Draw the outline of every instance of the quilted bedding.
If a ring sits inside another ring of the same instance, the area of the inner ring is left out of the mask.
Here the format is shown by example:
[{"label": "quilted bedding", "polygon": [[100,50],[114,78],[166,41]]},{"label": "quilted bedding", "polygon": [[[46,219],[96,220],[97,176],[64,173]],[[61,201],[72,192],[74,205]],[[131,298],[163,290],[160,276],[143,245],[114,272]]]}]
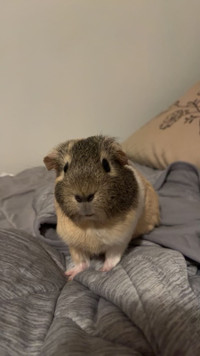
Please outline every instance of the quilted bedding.
[{"label": "quilted bedding", "polygon": [[48,172],[42,167],[27,170],[13,177],[0,177],[0,356],[25,355],[63,356],[68,355],[116,355],[164,355],[172,356],[187,355],[196,356],[200,355],[200,274],[199,270],[200,256],[200,179],[199,172],[194,166],[181,162],[176,162],[163,171],[158,171],[142,166],[137,166],[141,171],[153,184],[159,195],[161,211],[161,225],[149,234],[132,242],[121,261],[112,271],[105,273],[97,271],[102,262],[99,258],[92,261],[90,269],[77,275],[72,282],[67,282],[63,272],[71,261],[67,247],[56,234],[56,219],[53,201],[53,186],[54,174]]}]

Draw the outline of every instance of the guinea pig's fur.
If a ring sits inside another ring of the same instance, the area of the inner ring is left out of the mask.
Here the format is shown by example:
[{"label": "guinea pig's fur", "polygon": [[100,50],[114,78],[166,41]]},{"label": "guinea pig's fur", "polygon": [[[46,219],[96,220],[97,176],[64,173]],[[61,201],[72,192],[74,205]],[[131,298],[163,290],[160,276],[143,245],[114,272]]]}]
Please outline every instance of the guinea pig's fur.
[{"label": "guinea pig's fur", "polygon": [[75,267],[65,272],[70,280],[78,273],[87,268],[93,255],[105,254],[105,261],[101,271],[107,271],[113,268],[120,260],[130,240],[152,230],[159,222],[159,208],[158,197],[152,186],[130,162],[119,144],[112,137],[98,136],[93,136],[85,139],[71,140],[60,144],[48,155],[43,159],[47,169],[55,169],[57,176],[55,183],[55,203],[57,218],[57,231],[61,238],[68,244]]}]

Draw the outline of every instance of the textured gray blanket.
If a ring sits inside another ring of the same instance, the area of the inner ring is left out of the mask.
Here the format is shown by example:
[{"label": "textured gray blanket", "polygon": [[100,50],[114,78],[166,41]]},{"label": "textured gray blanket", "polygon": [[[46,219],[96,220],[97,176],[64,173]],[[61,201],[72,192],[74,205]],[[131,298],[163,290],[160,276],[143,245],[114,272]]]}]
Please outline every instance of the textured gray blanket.
[{"label": "textured gray blanket", "polygon": [[67,282],[63,273],[70,260],[67,247],[59,240],[55,232],[56,220],[53,203],[53,175],[41,167],[28,170],[14,177],[0,177],[0,303],[0,356],[25,355],[63,356],[68,355],[169,355],[187,355],[196,356],[200,355],[200,276],[198,265],[200,261],[200,184],[199,172],[192,166],[184,163],[174,163],[167,170],[160,172],[143,167],[139,167],[158,191],[161,209],[161,225],[150,234],[136,241],[129,247],[120,264],[108,273],[99,272],[100,259],[94,260],[90,269],[77,275],[74,281]]}]

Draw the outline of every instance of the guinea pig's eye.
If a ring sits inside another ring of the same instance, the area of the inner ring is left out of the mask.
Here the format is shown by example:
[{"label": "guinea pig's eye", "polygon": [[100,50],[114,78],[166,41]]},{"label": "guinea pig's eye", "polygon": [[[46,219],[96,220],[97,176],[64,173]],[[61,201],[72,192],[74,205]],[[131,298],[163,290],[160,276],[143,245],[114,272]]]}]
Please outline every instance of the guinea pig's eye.
[{"label": "guinea pig's eye", "polygon": [[110,166],[108,160],[104,158],[102,161],[102,164],[104,171],[108,173],[109,171],[110,173],[111,168],[110,170]]},{"label": "guinea pig's eye", "polygon": [[68,168],[68,162],[67,162],[64,167],[63,169],[65,173],[67,172]]}]

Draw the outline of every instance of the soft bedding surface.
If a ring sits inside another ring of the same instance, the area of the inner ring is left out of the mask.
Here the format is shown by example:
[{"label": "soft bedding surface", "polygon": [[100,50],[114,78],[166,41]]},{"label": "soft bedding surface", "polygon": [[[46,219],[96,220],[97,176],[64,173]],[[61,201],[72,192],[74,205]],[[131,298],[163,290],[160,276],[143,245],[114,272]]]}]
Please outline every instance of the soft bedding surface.
[{"label": "soft bedding surface", "polygon": [[77,275],[72,282],[67,282],[63,273],[70,260],[67,247],[59,239],[55,232],[56,220],[53,199],[53,185],[54,175],[41,167],[25,171],[14,177],[0,177],[0,256],[0,355],[108,355],[188,355],[195,356],[200,354],[200,279],[199,275],[200,249],[200,183],[199,172],[194,166],[179,162],[173,164],[163,171],[158,171],[142,166],[137,166],[154,185],[159,195],[161,210],[161,225],[148,235],[133,242],[129,247],[121,261],[111,272],[103,273],[98,271],[101,260],[94,260],[90,269]]}]

